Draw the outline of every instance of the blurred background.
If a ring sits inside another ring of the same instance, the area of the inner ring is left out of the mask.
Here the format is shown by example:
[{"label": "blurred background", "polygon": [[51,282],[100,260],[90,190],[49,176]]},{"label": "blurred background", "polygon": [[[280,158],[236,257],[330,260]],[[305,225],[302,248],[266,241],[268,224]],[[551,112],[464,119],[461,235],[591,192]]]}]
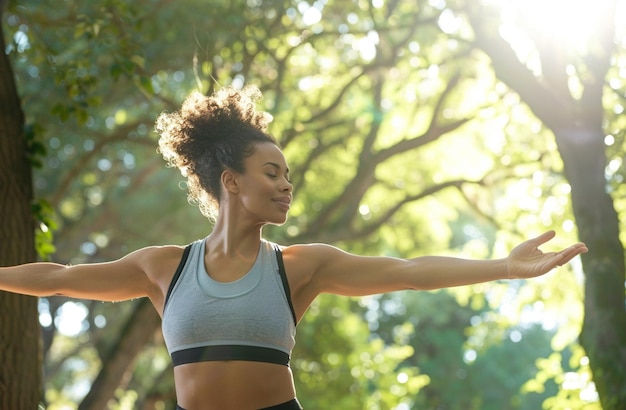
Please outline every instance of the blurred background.
[{"label": "blurred background", "polygon": [[[298,1],[160,0],[44,1],[7,1],[1,17],[5,51],[13,71],[0,72],[3,81],[15,80],[24,117],[29,159],[32,165],[39,259],[71,264],[112,260],[146,245],[189,243],[210,233],[211,224],[186,197],[184,178],[174,169],[167,168],[156,150],[155,118],[160,112],[177,110],[185,95],[196,88],[207,94],[222,86],[257,85],[265,95],[259,106],[275,117],[269,129],[285,149],[295,189],[295,200],[287,224],[265,229],[266,238],[280,243],[329,242],[352,252],[407,257],[434,254],[474,258],[504,258],[514,244],[548,229],[557,230],[554,249],[585,240],[591,253],[537,280],[498,282],[431,292],[402,292],[364,298],[319,297],[300,324],[292,362],[299,398],[306,409],[623,409],[626,404],[626,317],[624,302],[625,191],[626,5],[621,0],[338,0]],[[38,317],[26,317],[41,327],[42,388],[33,383],[43,409],[172,409],[175,402],[171,365],[160,334],[160,320],[147,300],[106,303],[51,297],[37,301]],[[3,312],[0,326],[17,319]]]}]

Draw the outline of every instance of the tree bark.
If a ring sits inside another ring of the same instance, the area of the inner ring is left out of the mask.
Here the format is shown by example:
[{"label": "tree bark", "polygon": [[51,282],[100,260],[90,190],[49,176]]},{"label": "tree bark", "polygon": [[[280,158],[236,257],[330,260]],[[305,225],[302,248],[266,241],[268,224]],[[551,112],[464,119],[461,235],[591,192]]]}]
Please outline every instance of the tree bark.
[{"label": "tree bark", "polygon": [[607,162],[602,125],[604,111],[602,95],[613,48],[614,27],[611,23],[616,2],[606,4],[605,22],[590,42],[594,47],[593,60],[589,57],[587,68],[593,74],[585,81],[583,96],[577,100],[564,93],[562,85],[566,80],[566,61],[562,55],[543,54],[549,61],[542,61],[542,67],[549,67],[549,74],[540,81],[517,59],[509,44],[494,32],[478,9],[469,10],[476,37],[476,45],[490,57],[497,77],[518,93],[533,112],[554,134],[563,163],[565,176],[571,187],[571,200],[580,240],[586,243],[590,251],[582,256],[585,280],[584,320],[580,340],[589,358],[594,381],[604,410],[622,409],[626,399],[626,336],[625,288],[626,270],[624,259],[624,247],[619,238],[620,222],[611,197],[607,192],[605,169]]},{"label": "tree bark", "polygon": [[[37,258],[34,246],[34,232],[31,204],[33,196],[31,166],[26,156],[27,148],[24,133],[24,119],[17,93],[14,75],[5,51],[4,37],[0,35],[0,117],[0,265],[7,266],[33,261]],[[41,374],[40,333],[37,316],[37,298],[0,292],[0,410],[36,409],[41,395]],[[2,33],[2,22],[3,2],[0,0],[0,34]]]},{"label": "tree bark", "polygon": [[602,405],[605,410],[622,409],[626,399],[626,315],[624,309],[624,250],[619,238],[619,220],[612,201],[605,188],[606,182],[604,178],[605,158],[602,129],[570,131],[558,131],[557,138],[559,149],[565,165],[565,171],[572,190],[572,204],[577,223],[580,239],[588,245],[590,252],[582,257],[586,277],[584,319],[580,341],[590,359],[590,365]]}]

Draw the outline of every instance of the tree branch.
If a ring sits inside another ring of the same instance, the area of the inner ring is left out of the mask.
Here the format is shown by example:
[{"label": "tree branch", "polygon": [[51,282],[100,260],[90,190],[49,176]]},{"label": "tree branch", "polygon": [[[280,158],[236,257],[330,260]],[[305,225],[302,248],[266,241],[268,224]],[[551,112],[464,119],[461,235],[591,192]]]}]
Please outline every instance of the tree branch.
[{"label": "tree branch", "polygon": [[475,33],[474,45],[488,55],[498,78],[519,94],[522,99],[542,122],[552,129],[566,127],[575,122],[576,105],[571,96],[559,95],[549,88],[547,84],[543,84],[518,58],[511,46],[494,30],[494,23],[500,20],[496,17],[487,14],[485,7],[472,4],[465,8]]}]

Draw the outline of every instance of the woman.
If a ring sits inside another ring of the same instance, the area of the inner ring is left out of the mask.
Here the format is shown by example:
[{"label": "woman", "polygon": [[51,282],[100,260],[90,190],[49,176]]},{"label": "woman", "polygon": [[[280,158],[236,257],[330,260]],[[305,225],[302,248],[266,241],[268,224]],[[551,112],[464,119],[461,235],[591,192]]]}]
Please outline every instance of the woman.
[{"label": "woman", "polygon": [[187,410],[226,409],[299,409],[289,362],[297,324],[313,300],[321,293],[358,296],[408,289],[431,289],[463,285],[508,278],[528,278],[541,275],[587,251],[585,244],[576,244],[559,252],[542,253],[537,247],[554,237],[554,232],[547,232],[516,247],[507,258],[496,260],[465,260],[447,257],[422,257],[408,260],[384,257],[366,257],[349,254],[324,243],[281,247],[262,239],[262,227],[267,224],[281,225],[286,221],[293,194],[286,160],[273,137],[266,132],[269,115],[255,110],[254,103],[261,95],[257,88],[247,87],[240,91],[225,87],[210,97],[192,92],[178,112],[160,114],[155,128],[161,135],[159,146],[164,158],[188,177],[189,198],[198,203],[202,212],[215,221],[214,229],[207,237],[186,247],[164,246],[142,248],[114,262],[67,266],[51,263],[36,263],[0,268],[0,290],[37,296],[57,295],[106,301],[116,301],[148,296],[161,316],[165,341],[173,361],[178,408]]}]

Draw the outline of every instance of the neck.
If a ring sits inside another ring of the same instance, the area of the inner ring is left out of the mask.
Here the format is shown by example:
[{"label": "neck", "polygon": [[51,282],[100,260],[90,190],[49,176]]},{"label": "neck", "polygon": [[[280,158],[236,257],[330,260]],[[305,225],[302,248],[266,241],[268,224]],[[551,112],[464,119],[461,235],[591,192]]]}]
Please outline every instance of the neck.
[{"label": "neck", "polygon": [[228,218],[226,215],[220,214],[211,233],[208,237],[207,242],[209,249],[229,255],[239,255],[257,252],[262,236],[262,225],[251,226],[240,223]]}]

